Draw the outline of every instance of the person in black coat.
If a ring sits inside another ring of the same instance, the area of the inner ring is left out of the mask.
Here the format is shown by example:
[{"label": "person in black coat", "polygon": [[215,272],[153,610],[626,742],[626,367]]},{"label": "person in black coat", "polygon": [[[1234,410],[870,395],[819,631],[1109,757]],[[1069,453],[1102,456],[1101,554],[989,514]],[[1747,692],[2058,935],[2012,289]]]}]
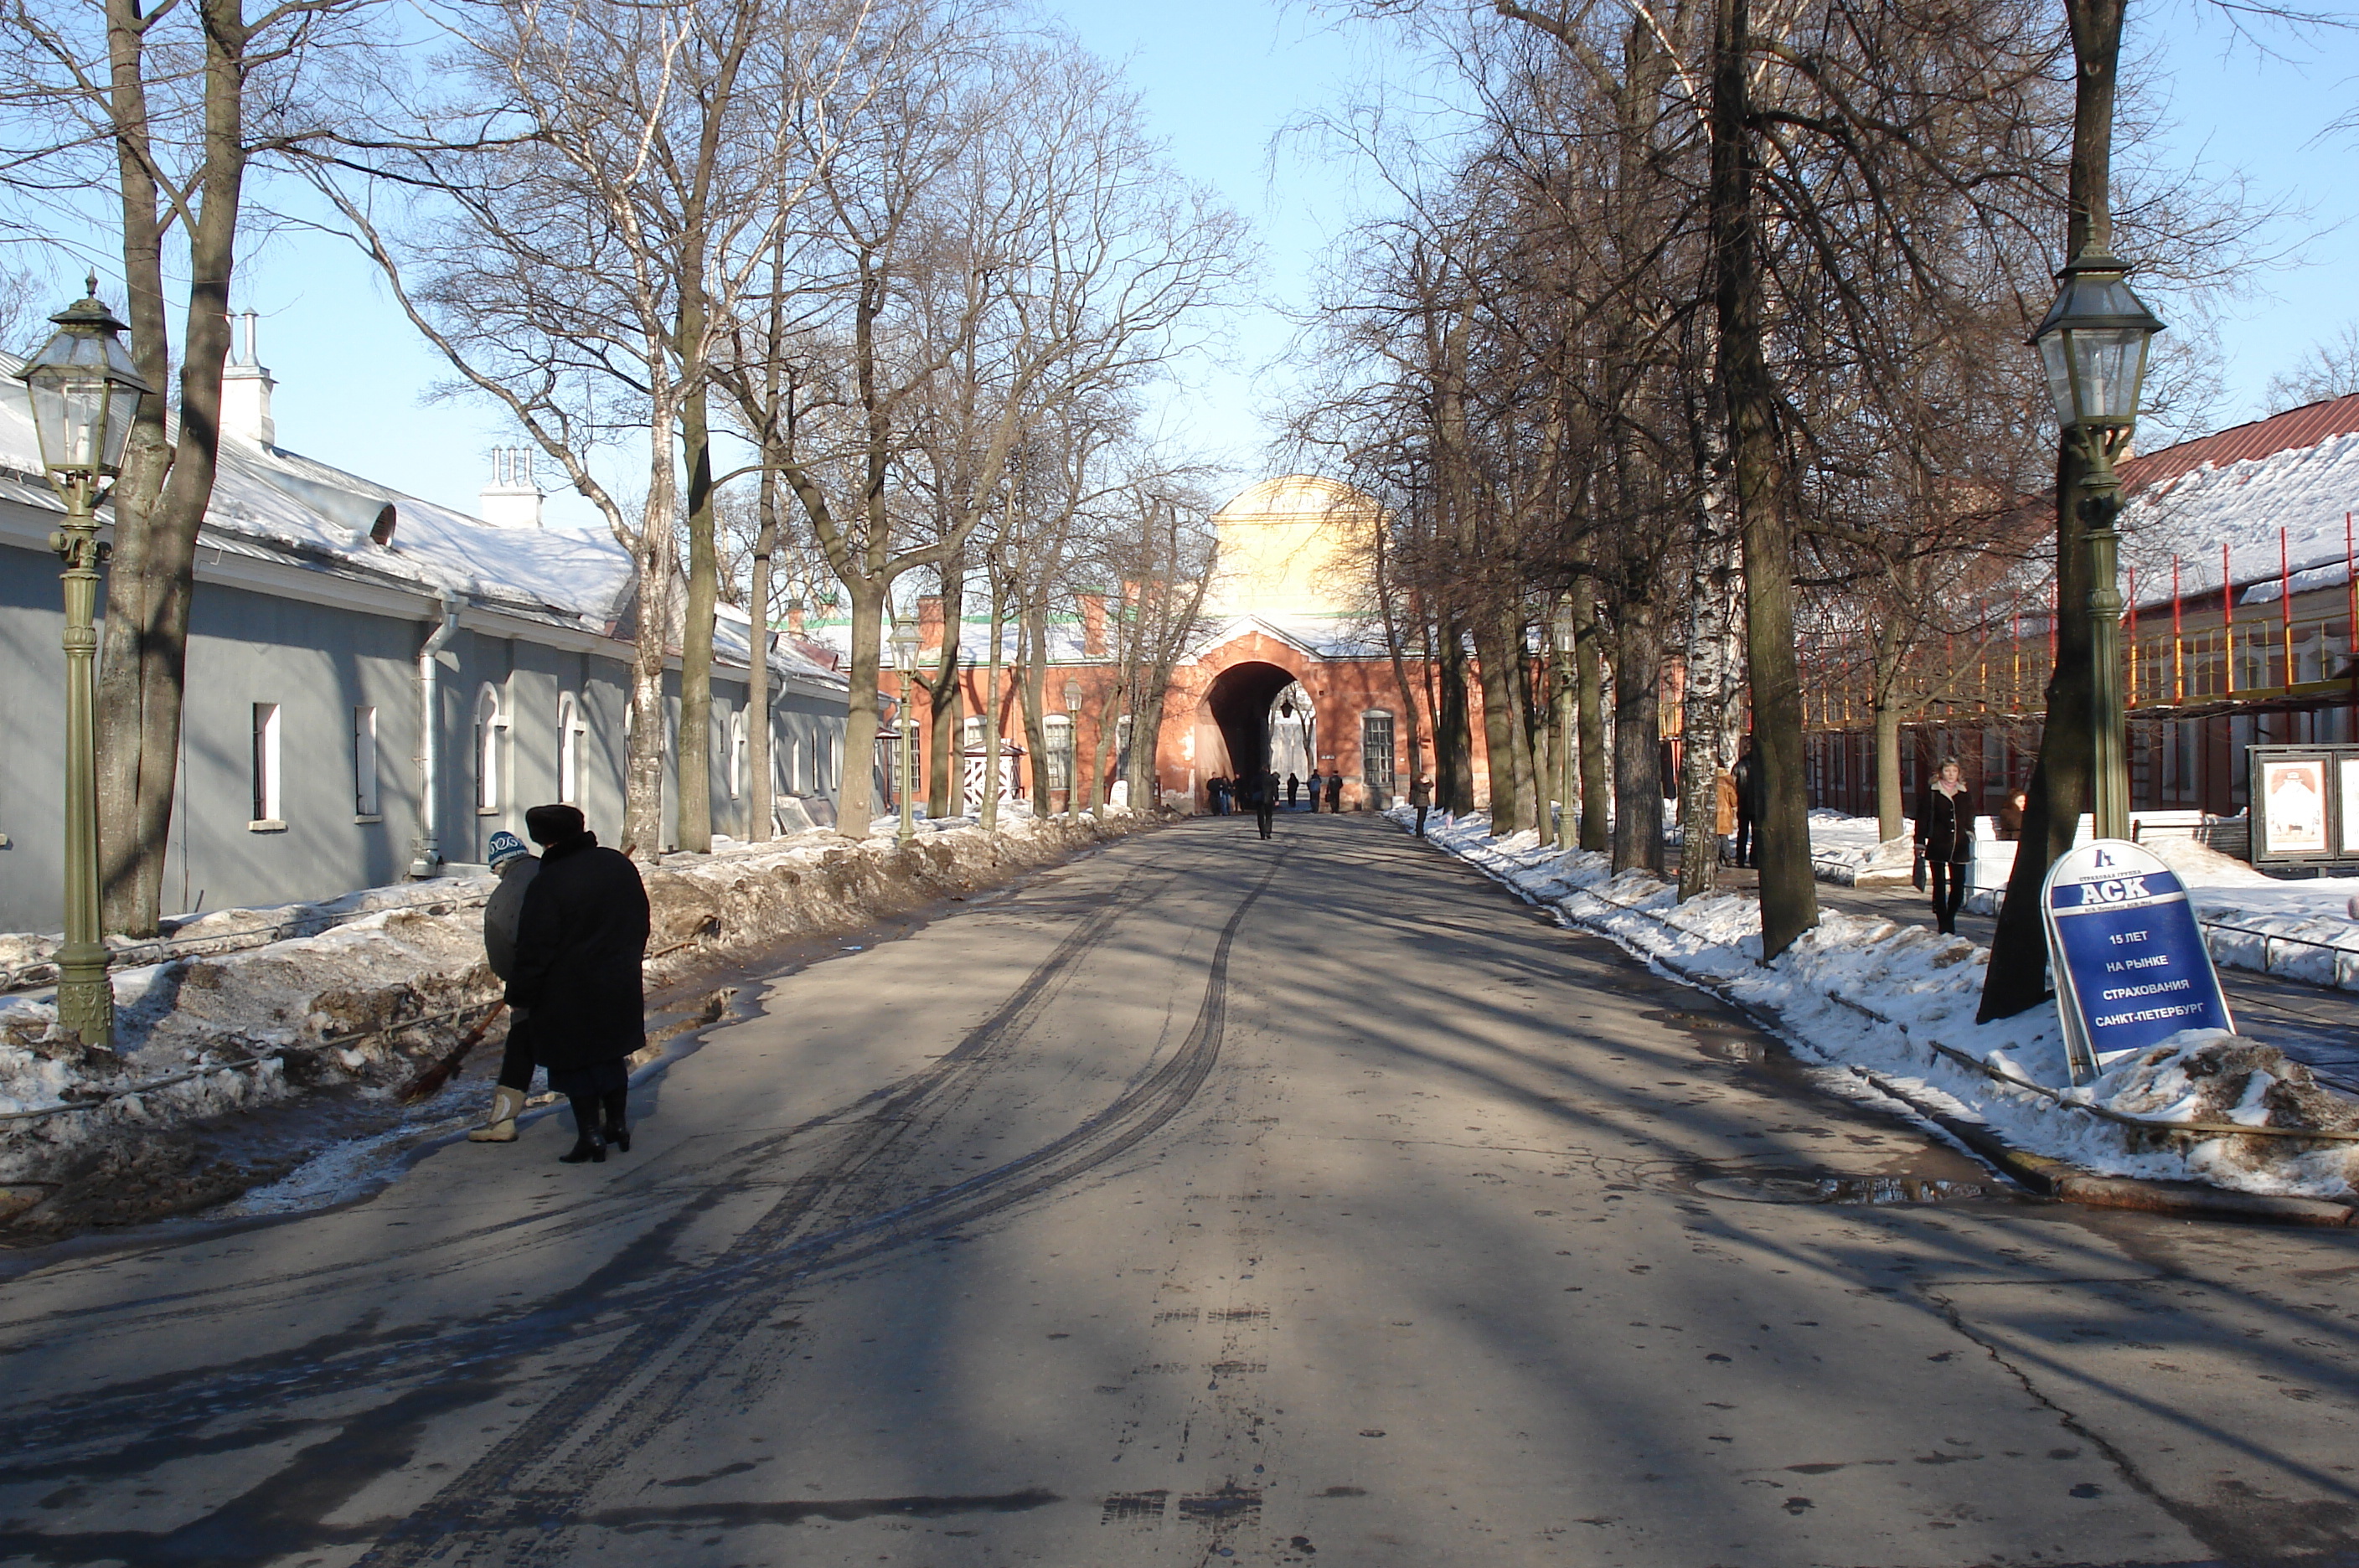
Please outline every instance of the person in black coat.
[{"label": "person in black coat", "polygon": [[1341,800],[1343,779],[1339,768],[1330,772],[1325,782],[1326,809],[1331,815],[1341,811]]},{"label": "person in black coat", "polygon": [[1765,781],[1751,735],[1745,737],[1739,757],[1731,770],[1736,794],[1734,856],[1735,865],[1744,868],[1757,865],[1758,847],[1756,827],[1763,801]]},{"label": "person in black coat", "polygon": [[599,845],[578,808],[546,804],[527,812],[527,833],[544,850],[541,867],[526,895],[506,997],[510,1008],[529,1014],[534,1059],[548,1071],[551,1088],[571,1101],[578,1141],[563,1162],[603,1161],[609,1144],[627,1153],[628,1057],[646,1044],[641,967],[650,930],[649,903],[637,868],[626,855]]},{"label": "person in black coat", "polygon": [[1273,814],[1277,803],[1279,781],[1276,772],[1266,770],[1247,780],[1245,786],[1256,818],[1258,835],[1264,839],[1271,838],[1273,830]]},{"label": "person in black coat", "polygon": [[1974,794],[1963,779],[1961,766],[1955,757],[1943,759],[1935,777],[1920,794],[1915,829],[1916,851],[1930,869],[1932,908],[1940,931],[1954,934],[1955,919],[1962,900],[1972,851]]}]

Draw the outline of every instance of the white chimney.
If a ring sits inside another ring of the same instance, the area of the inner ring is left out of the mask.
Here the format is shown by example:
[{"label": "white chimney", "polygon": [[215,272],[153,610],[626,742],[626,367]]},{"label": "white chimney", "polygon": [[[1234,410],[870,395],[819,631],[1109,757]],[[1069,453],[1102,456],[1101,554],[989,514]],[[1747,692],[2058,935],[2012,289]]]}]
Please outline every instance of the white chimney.
[{"label": "white chimney", "polygon": [[233,315],[233,350],[223,370],[221,400],[221,433],[265,447],[276,444],[271,397],[275,383],[268,371],[257,362],[257,315],[251,310]]},{"label": "white chimney", "polygon": [[499,528],[541,528],[544,495],[534,475],[534,452],[528,447],[494,449],[495,481],[480,492],[479,509],[484,521]]}]

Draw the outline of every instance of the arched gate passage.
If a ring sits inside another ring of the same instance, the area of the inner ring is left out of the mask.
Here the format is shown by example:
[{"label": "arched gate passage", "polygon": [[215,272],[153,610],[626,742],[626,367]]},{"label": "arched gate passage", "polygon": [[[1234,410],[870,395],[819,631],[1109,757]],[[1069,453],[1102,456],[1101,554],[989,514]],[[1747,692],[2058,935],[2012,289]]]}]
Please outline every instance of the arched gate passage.
[{"label": "arched gate passage", "polygon": [[[1268,768],[1268,716],[1273,701],[1297,680],[1293,673],[1277,665],[1255,659],[1233,666],[1220,674],[1206,691],[1199,711],[1200,724],[1208,719],[1218,730],[1227,754],[1227,766],[1232,777],[1246,776]],[[1198,763],[1200,779],[1222,771],[1217,759],[1200,758]]]}]

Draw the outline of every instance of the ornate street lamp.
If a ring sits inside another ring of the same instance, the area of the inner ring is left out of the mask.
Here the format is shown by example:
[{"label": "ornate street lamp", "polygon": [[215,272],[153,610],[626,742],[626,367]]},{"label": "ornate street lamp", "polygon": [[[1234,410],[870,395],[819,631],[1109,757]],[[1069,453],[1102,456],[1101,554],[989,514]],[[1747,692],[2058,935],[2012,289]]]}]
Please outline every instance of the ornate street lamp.
[{"label": "ornate street lamp", "polygon": [[62,563],[66,674],[64,841],[64,943],[59,953],[58,1019],[86,1046],[111,1046],[112,1000],[105,948],[101,939],[94,722],[95,608],[100,569],[111,549],[96,541],[94,510],[103,481],[116,476],[141,398],[156,391],[138,374],[118,334],[125,328],[96,297],[93,276],[85,298],[49,318],[60,329],[16,374],[26,382],[45,474],[65,505],[64,527],[50,540]]},{"label": "ornate street lamp", "polygon": [[2119,537],[2114,526],[2123,504],[2114,463],[2132,436],[2151,338],[2165,328],[2125,282],[2130,267],[2100,251],[2082,253],[2059,274],[2060,293],[2030,341],[2039,349],[2060,429],[2068,441],[2078,443],[2086,461],[2076,510],[2084,526],[2091,588],[2086,604],[2093,672],[2092,702],[2093,837],[2126,839],[2130,834],[2119,624],[2124,604],[2117,585]]},{"label": "ornate street lamp", "polygon": [[[1577,626],[1570,591],[1560,593],[1550,621],[1550,637],[1554,657],[1554,674],[1559,737],[1559,784],[1565,830],[1572,827],[1575,822],[1579,776],[1575,748],[1576,714],[1571,681],[1572,661],[1576,648]],[[1556,837],[1560,844],[1566,835],[1560,828]]]},{"label": "ornate street lamp", "polygon": [[913,691],[921,636],[914,621],[904,620],[897,622],[889,638],[901,676],[901,712],[897,774],[899,798],[899,815],[896,844],[906,847],[915,837],[913,796],[916,778],[915,755],[915,720]]}]

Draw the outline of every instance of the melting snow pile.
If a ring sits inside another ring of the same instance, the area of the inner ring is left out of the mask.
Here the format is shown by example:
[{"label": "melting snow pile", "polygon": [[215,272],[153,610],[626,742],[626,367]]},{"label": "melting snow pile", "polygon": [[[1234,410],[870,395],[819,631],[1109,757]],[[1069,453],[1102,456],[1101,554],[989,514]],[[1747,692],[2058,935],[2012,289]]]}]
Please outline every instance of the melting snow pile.
[{"label": "melting snow pile", "polygon": [[[242,951],[114,970],[115,1051],[92,1052],[57,1036],[54,1004],[25,996],[0,997],[0,1181],[44,1181],[103,1146],[328,1084],[388,1095],[419,1064],[387,1030],[455,1013],[430,1039],[443,1050],[500,992],[483,957],[480,909],[494,883],[487,876],[366,891],[318,904],[209,916],[221,931],[291,922],[318,931]],[[727,963],[749,960],[784,939],[862,927],[878,916],[983,884],[1147,825],[1147,819],[1114,812],[1041,821],[1009,814],[991,834],[961,819],[930,824],[905,852],[892,843],[888,822],[864,843],[821,832],[768,844],[723,845],[708,856],[675,855],[645,870],[653,915],[647,977],[651,990]],[[54,938],[0,937],[0,955],[19,964],[44,960]]]},{"label": "melting snow pile", "polygon": [[2359,903],[2359,877],[2321,877],[2298,881],[2279,880],[2190,839],[2164,837],[2144,843],[2180,876],[2204,925],[2206,942],[2217,964],[2286,975],[2314,984],[2359,990],[2359,918],[2354,918],[2354,903]]},{"label": "melting snow pile", "polygon": [[1914,849],[1911,824],[1904,818],[1902,833],[1890,841],[1879,841],[1877,819],[1855,817],[1819,808],[1809,813],[1809,828],[1814,873],[1820,879],[1842,885],[1858,885],[1864,877],[1870,883],[1879,880],[1906,881],[1913,871]]},{"label": "melting snow pile", "polygon": [[[2329,1091],[2272,1047],[2217,1031],[2188,1031],[2117,1062],[2093,1084],[2070,1088],[2058,1016],[2051,1006],[1984,1026],[1974,1023],[1988,950],[1914,924],[1832,912],[1770,965],[1761,966],[1758,907],[1752,894],[1712,894],[1679,904],[1675,887],[1638,870],[1614,875],[1605,855],[1539,846],[1529,831],[1495,840],[1482,814],[1452,819],[1430,817],[1427,837],[1561,917],[1778,1020],[1781,1031],[1830,1089],[1856,1098],[1885,1099],[1875,1084],[1917,1105],[1989,1127],[2014,1147],[2116,1176],[2198,1181],[2253,1192],[2343,1199],[2359,1187],[2359,1144],[2155,1131],[2103,1118],[2082,1106],[2151,1120],[2346,1130],[2359,1127],[2359,1103]],[[2010,1085],[1933,1049],[1936,1044],[2052,1093]],[[1395,820],[1412,822],[1413,812],[1396,807]]]}]

